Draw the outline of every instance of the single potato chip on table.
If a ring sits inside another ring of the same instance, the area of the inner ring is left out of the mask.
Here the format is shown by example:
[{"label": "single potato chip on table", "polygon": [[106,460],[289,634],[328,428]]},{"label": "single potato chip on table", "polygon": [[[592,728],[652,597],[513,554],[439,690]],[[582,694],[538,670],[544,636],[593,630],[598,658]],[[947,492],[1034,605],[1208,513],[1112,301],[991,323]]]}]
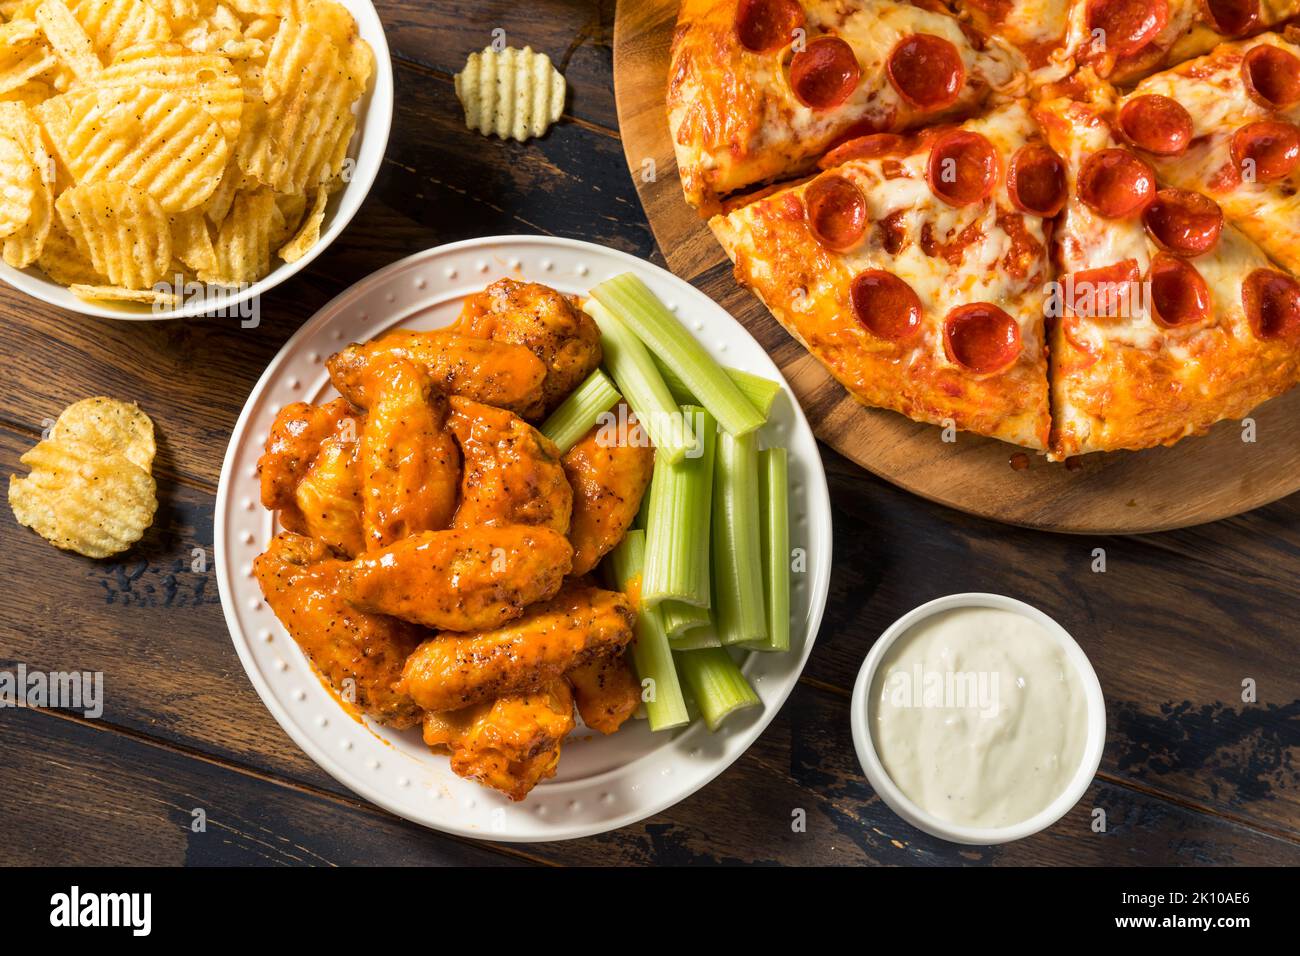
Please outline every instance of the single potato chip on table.
[{"label": "single potato chip on table", "polygon": [[156,486],[150,471],[156,451],[153,423],[136,405],[98,396],[77,402],[63,410],[47,437],[19,459],[31,472],[23,477],[10,475],[9,502],[17,520],[60,548],[101,559],[121,552],[140,539],[152,522],[157,507]]}]

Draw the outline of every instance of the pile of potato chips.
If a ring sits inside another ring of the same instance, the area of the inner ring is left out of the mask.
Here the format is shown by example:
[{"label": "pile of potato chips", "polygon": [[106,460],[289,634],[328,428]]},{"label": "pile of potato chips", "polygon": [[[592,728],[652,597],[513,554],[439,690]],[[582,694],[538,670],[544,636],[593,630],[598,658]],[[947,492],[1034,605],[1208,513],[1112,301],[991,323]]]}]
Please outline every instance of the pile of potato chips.
[{"label": "pile of potato chips", "polygon": [[153,421],[135,405],[102,397],[80,400],[62,411],[47,437],[19,459],[32,470],[26,477],[10,476],[8,499],[18,522],[36,531],[56,546],[98,559],[121,552],[140,539],[153,520],[157,505],[155,481],[150,473],[156,449]]},{"label": "pile of potato chips", "polygon": [[347,176],[347,150],[355,129],[354,105],[365,93],[375,62],[349,11],[332,0],[0,0],[0,207],[0,233],[5,261],[18,269],[37,265],[52,279],[84,297],[175,304],[176,294],[153,287],[195,281],[230,287],[253,282],[270,273],[274,257],[295,262],[318,240],[328,198]]}]

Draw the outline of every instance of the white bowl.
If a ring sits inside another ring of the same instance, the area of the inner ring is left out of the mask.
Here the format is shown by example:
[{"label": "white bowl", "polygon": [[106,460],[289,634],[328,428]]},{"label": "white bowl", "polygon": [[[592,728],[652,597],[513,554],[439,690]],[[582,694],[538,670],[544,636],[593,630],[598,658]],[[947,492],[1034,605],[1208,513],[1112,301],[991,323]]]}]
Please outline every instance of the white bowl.
[{"label": "white bowl", "polygon": [[[1085,653],[1062,626],[1041,611],[1021,601],[998,594],[972,592],[945,596],[921,605],[896,620],[873,645],[861,668],[852,694],[851,711],[852,734],[858,758],[872,787],[892,810],[909,823],[930,834],[951,842],[970,845],[993,845],[1020,839],[1050,827],[1073,807],[1088,789],[1099,767],[1106,736],[1105,705],[1100,683]],[[1059,644],[1075,668],[1084,689],[1088,725],[1085,745],[1078,769],[1062,793],[1038,814],[1013,825],[991,828],[972,827],[941,820],[918,806],[891,780],[876,751],[870,728],[871,687],[878,667],[893,644],[919,622],[938,613],[965,607],[993,608],[1020,614],[1039,624]]]},{"label": "white bowl", "polygon": [[356,163],[346,186],[329,200],[320,240],[301,258],[293,263],[278,263],[267,276],[245,288],[221,295],[215,286],[206,294],[176,308],[156,311],[149,305],[82,299],[47,277],[36,265],[19,271],[0,260],[0,280],[49,305],[91,316],[123,320],[149,320],[179,318],[216,313],[234,315],[238,305],[269,291],[307,266],[337,238],[363,203],[380,169],[390,133],[394,101],[392,64],[380,17],[369,0],[339,0],[356,18],[359,34],[374,49],[375,67],[370,89],[355,107],[359,120],[348,154]]}]

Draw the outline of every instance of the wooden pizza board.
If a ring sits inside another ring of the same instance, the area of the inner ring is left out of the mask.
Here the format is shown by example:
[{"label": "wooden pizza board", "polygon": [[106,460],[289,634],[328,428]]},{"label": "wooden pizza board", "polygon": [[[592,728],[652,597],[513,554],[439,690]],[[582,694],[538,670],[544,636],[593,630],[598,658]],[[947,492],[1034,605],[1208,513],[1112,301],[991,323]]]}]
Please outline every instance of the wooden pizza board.
[{"label": "wooden pizza board", "polygon": [[915,423],[898,414],[859,406],[818,362],[793,341],[755,296],[734,281],[729,261],[707,227],[682,198],[664,107],[670,41],[677,14],[677,0],[622,0],[617,4],[614,40],[615,94],[624,153],[642,203],[668,267],[712,296],[744,324],[784,371],[820,439],[873,473],[920,496],[985,518],[1052,531],[1084,533],[1133,533],[1163,530],[1217,520],[1255,508],[1300,489],[1300,388],[1253,411],[1253,431],[1242,421],[1223,421],[1204,436],[1189,438],[1170,448],[1084,456],[1067,464],[1053,464],[1034,454],[1020,455],[1014,446],[961,433],[947,443],[938,427]]}]

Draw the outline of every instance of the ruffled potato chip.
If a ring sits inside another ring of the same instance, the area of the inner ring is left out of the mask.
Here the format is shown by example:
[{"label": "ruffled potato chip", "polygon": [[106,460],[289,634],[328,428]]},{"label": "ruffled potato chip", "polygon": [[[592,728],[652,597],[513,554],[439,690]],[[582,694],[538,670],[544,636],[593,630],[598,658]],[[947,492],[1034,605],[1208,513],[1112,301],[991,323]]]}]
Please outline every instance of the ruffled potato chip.
[{"label": "ruffled potato chip", "polygon": [[75,0],[69,8],[89,36],[95,50],[105,63],[112,62],[120,51],[136,45],[166,41],[172,38],[172,31],[166,17],[153,6],[143,0]]},{"label": "ruffled potato chip", "polygon": [[494,134],[503,139],[511,138],[521,142],[544,134],[562,115],[566,92],[566,80],[553,66],[548,56],[526,47],[521,50],[509,47],[499,51],[489,48],[470,55],[464,69],[454,77],[455,92],[463,107],[467,127],[484,135]]},{"label": "ruffled potato chip", "polygon": [[171,226],[159,203],[142,189],[125,183],[84,183],[65,191],[57,200],[57,209],[63,225],[96,270],[107,278],[111,284],[133,289],[148,289],[166,275],[172,258]]},{"label": "ruffled potato chip", "polygon": [[59,59],[78,80],[84,81],[94,78],[104,67],[88,34],[69,8],[60,0],[44,0],[36,14],[36,19]]},{"label": "ruffled potato chip", "polygon": [[318,187],[312,209],[303,221],[294,237],[279,250],[278,254],[283,261],[290,263],[298,261],[319,241],[324,214],[330,193],[327,185]]},{"label": "ruffled potato chip", "polygon": [[87,255],[80,250],[75,241],[62,225],[61,221],[55,216],[43,248],[37,260],[37,265],[54,281],[67,286],[79,285],[90,286],[106,285],[108,280],[94,269]]},{"label": "ruffled potato chip", "polygon": [[31,472],[23,477],[10,475],[9,502],[17,520],[59,547],[97,559],[122,552],[139,540],[152,522],[157,507],[156,486],[150,470],[156,452],[153,422],[136,406],[102,397],[81,400],[63,411],[48,436],[19,459]]},{"label": "ruffled potato chip", "polygon": [[202,281],[225,286],[232,286],[255,281],[270,272],[272,249],[271,237],[282,227],[283,217],[278,208],[274,192],[266,187],[252,192],[242,191],[235,198],[228,215],[222,224],[215,244],[216,268],[208,272],[200,271],[198,276]]},{"label": "ruffled potato chip", "polygon": [[164,308],[171,308],[180,304],[181,300],[180,296],[174,293],[155,289],[129,289],[113,286],[101,285],[73,284],[69,286],[69,291],[81,298],[89,300],[116,301],[149,304]]},{"label": "ruffled potato chip", "polygon": [[56,62],[55,56],[34,22],[30,20],[20,20],[0,25],[0,94],[8,95],[25,87],[37,77],[53,67]]},{"label": "ruffled potato chip", "polygon": [[95,89],[131,90],[145,88],[175,93],[206,112],[219,123],[228,144],[233,145],[239,136],[243,99],[240,79],[227,58],[214,54],[193,54],[174,44],[155,44],[133,47],[123,52],[115,62],[101,71],[92,84]]},{"label": "ruffled potato chip", "polygon": [[26,226],[35,210],[37,189],[41,186],[39,175],[23,146],[8,135],[0,134],[0,238],[7,238]]}]

